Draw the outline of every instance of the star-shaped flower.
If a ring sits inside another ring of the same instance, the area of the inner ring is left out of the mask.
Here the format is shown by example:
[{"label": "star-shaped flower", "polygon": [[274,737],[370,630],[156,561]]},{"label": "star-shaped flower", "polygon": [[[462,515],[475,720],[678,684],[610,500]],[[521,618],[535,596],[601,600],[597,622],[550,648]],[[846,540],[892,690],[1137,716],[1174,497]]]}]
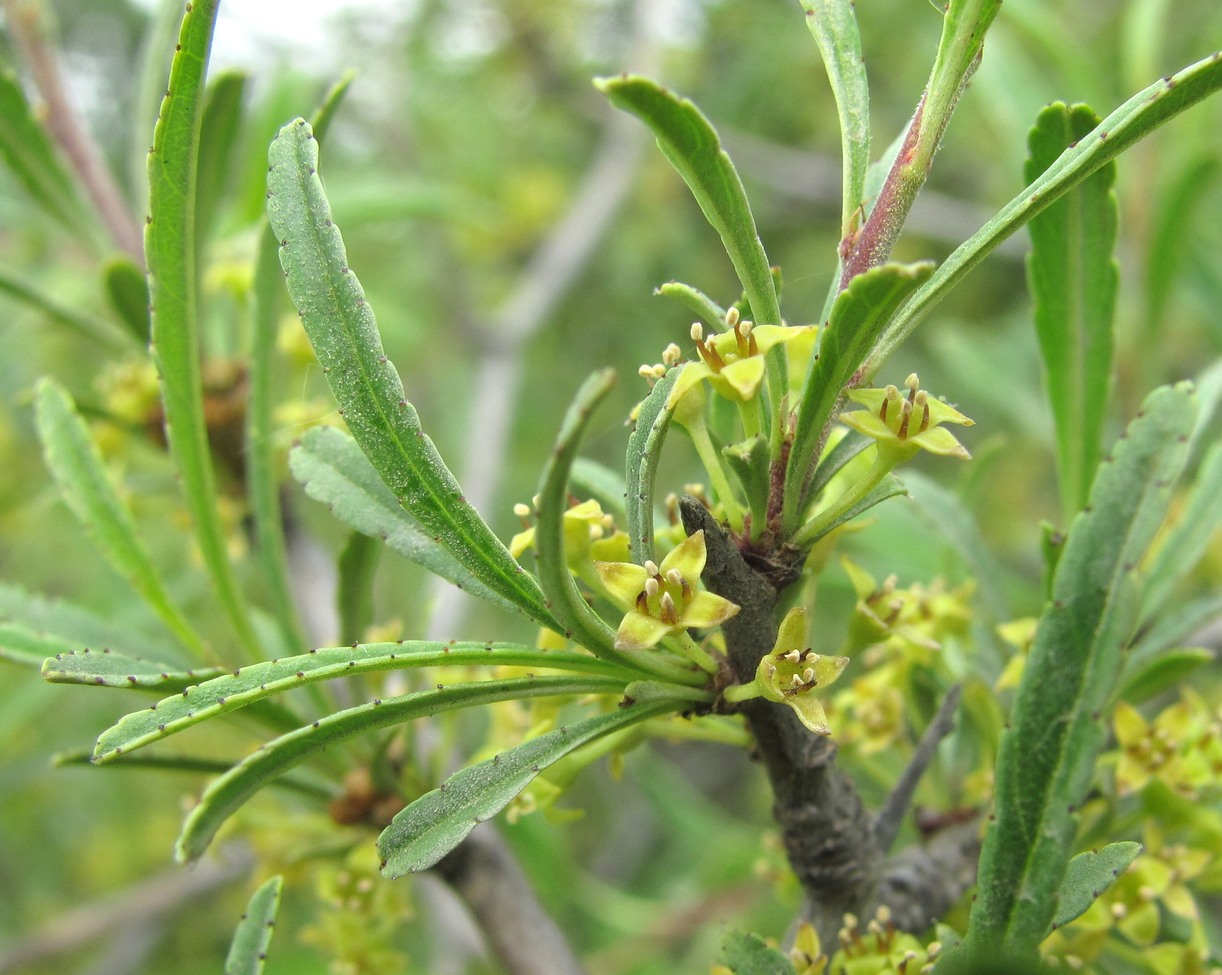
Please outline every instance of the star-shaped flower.
[{"label": "star-shaped flower", "polygon": [[953,423],[970,426],[975,422],[942,401],[930,397],[926,391],[920,389],[918,376],[914,372],[905,380],[908,396],[903,396],[893,384],[884,388],[856,389],[848,391],[847,398],[869,409],[841,414],[840,421],[855,430],[876,440],[879,452],[891,455],[893,466],[909,459],[922,449],[941,455],[969,459],[969,453],[950,432],[939,425]]},{"label": "star-shaped flower", "polygon": [[691,333],[700,361],[685,365],[668,398],[668,407],[673,407],[690,389],[706,379],[720,395],[735,402],[745,402],[754,398],[759,391],[765,372],[765,355],[775,345],[790,342],[814,333],[814,326],[754,325],[751,321],[740,320],[736,310],[731,307],[726,317],[728,331],[705,338],[700,323],[693,324]]},{"label": "star-shaped flower", "polygon": [[696,587],[706,561],[706,549],[703,531],[698,531],[687,538],[664,558],[660,566],[649,560],[642,566],[626,562],[596,562],[595,566],[603,584],[614,601],[628,609],[617,630],[615,645],[617,649],[645,649],[654,646],[667,635],[682,633],[691,628],[705,628],[717,625],[734,616],[740,610],[737,605],[722,597]]},{"label": "star-shaped flower", "polygon": [[825,688],[837,679],[850,661],[847,657],[819,655],[805,646],[807,625],[805,609],[797,607],[788,612],[781,622],[773,649],[759,661],[755,681],[763,697],[791,707],[805,726],[817,734],[830,734],[822,703],[813,694],[814,690]]}]

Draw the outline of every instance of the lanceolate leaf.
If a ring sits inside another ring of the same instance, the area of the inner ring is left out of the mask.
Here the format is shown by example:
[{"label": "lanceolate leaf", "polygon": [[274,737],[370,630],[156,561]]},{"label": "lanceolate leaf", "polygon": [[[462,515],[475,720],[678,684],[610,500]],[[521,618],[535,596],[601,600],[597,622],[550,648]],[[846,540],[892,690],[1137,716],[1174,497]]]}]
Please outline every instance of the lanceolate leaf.
[{"label": "lanceolate leaf", "polygon": [[[514,644],[480,643],[419,642],[381,643],[319,649],[298,656],[253,664],[203,682],[197,678],[190,686],[150,707],[127,715],[99,737],[94,754],[95,763],[103,763],[204,721],[306,684],[346,676],[379,671],[435,666],[517,666],[630,679],[632,674],[588,654],[565,651],[544,651]],[[114,670],[123,675],[123,667]]]},{"label": "lanceolate leaf", "polygon": [[7,619],[0,619],[0,659],[28,667],[41,668],[46,659],[56,654],[73,652],[77,645],[73,642],[57,636],[37,631]]},{"label": "lanceolate leaf", "polygon": [[318,149],[308,124],[300,119],[283,128],[269,150],[268,213],[272,228],[281,242],[281,258],[290,292],[351,432],[387,486],[420,524],[478,579],[544,625],[555,625],[538,587],[469,504],[429,438],[423,433],[414,407],[407,400],[398,374],[383,352],[376,321],[357,278],[348,267],[342,239],[333,221],[317,170]]},{"label": "lanceolate leaf", "polygon": [[86,648],[55,652],[42,663],[42,676],[48,681],[54,683],[68,683],[150,690],[167,694],[173,693],[228,672],[222,667],[203,667],[188,669],[126,655],[106,649],[92,650]]},{"label": "lanceolate leaf", "polygon": [[666,408],[666,401],[680,373],[681,368],[672,368],[656,383],[640,407],[633,431],[629,437],[626,455],[627,513],[627,524],[632,560],[638,564],[655,557],[654,544],[654,486],[657,468],[672,412]]},{"label": "lanceolate leaf", "polygon": [[0,70],[0,155],[31,197],[53,217],[71,231],[92,230],[73,178],[60,161],[60,157],[46,131],[31,111],[17,76],[9,70]]},{"label": "lanceolate leaf", "polygon": [[1008,726],[1001,739],[996,776],[995,820],[986,835],[980,863],[978,896],[972,910],[966,942],[974,958],[1032,959],[1055,914],[1057,889],[1064,877],[1075,826],[1074,815],[1090,784],[1095,758],[1106,737],[1107,709],[1123,664],[1122,650],[1137,623],[1135,569],[1165,515],[1171,489],[1185,457],[1187,438],[1192,428],[1194,404],[1189,387],[1179,386],[1155,390],[1097,475],[1088,506],[1074,519],[1054,578],[1052,599],[1039,623]]},{"label": "lanceolate leaf", "polygon": [[391,550],[406,559],[451,582],[459,588],[515,613],[523,611],[515,604],[480,581],[424,530],[399,503],[353,439],[336,428],[319,427],[309,430],[290,454],[290,470],[311,497],[327,505],[341,521],[364,534],[382,539]]},{"label": "lanceolate leaf", "polygon": [[480,823],[506,807],[541,771],[586,744],[629,725],[684,707],[688,702],[665,698],[639,702],[547,733],[451,776],[441,787],[426,794],[401,811],[379,837],[378,848],[383,860],[382,873],[392,879],[430,867],[453,849]]},{"label": "lanceolate leaf", "polygon": [[165,590],[160,577],[139,537],[130,513],[117,494],[105,470],[100,453],[68,393],[52,379],[44,378],[37,386],[37,421],[47,463],[68,506],[116,571],[123,576],[182,642],[198,656],[205,654],[203,640],[173,602]]},{"label": "lanceolate leaf", "polygon": [[[710,224],[718,233],[743,286],[756,324],[782,324],[781,313],[775,283],[741,180],[710,122],[691,101],[682,98],[644,77],[624,75],[594,82],[616,107],[635,115],[651,128],[660,149],[686,183]],[[780,400],[787,388],[784,349],[778,344],[767,355],[771,408],[779,416]]]},{"label": "lanceolate leaf", "polygon": [[278,912],[283,882],[281,876],[274,876],[259,887],[251,897],[233,937],[224,968],[224,975],[262,975]]},{"label": "lanceolate leaf", "polygon": [[829,322],[822,334],[818,354],[813,362],[805,383],[793,444],[790,452],[784,492],[783,532],[787,536],[793,535],[809,499],[810,467],[826,439],[826,428],[833,417],[844,388],[854,376],[867,353],[897,308],[933,271],[933,263],[923,262],[910,265],[886,264],[856,276],[834,302]]},{"label": "lanceolate leaf", "polygon": [[1075,856],[1069,861],[1058,895],[1057,911],[1051,926],[1054,929],[1067,924],[1083,914],[1090,906],[1128,867],[1142,851],[1142,844],[1131,841],[1111,843],[1097,851],[1087,851]]},{"label": "lanceolate leaf", "polygon": [[147,279],[143,270],[127,254],[120,254],[110,259],[103,268],[104,285],[112,307],[127,331],[142,347],[147,346],[150,336],[149,292]]},{"label": "lanceolate leaf", "polygon": [[625,75],[594,82],[616,107],[636,115],[652,129],[661,150],[690,188],[710,224],[717,230],[745,289],[757,324],[781,324],[780,311],[770,270],[740,178],[709,121],[693,103],[642,77]]},{"label": "lanceolate leaf", "polygon": [[807,25],[818,46],[837,106],[842,148],[842,238],[852,233],[854,216],[864,202],[866,173],[870,163],[870,128],[868,87],[861,43],[852,0],[802,0]]},{"label": "lanceolate leaf", "polygon": [[211,783],[187,818],[175,849],[179,860],[193,860],[203,853],[222,824],[241,806],[274,779],[321,750],[352,737],[441,712],[505,701],[538,697],[590,694],[615,694],[623,691],[623,680],[594,676],[586,677],[534,677],[465,683],[372,702],[329,715],[269,743]]},{"label": "lanceolate leaf", "polygon": [[219,0],[197,0],[187,7],[148,161],[150,216],[144,233],[151,302],[152,353],[160,374],[167,441],[177,466],[203,558],[219,601],[248,656],[259,656],[259,645],[229,558],[225,531],[220,519],[215,479],[206,432],[200,364],[195,267],[194,228],[198,147],[202,110],[202,85]]},{"label": "lanceolate leaf", "polygon": [[[1086,502],[1100,452],[1111,375],[1113,314],[1118,284],[1118,269],[1113,254],[1116,237],[1117,206],[1113,189],[1116,165],[1110,161],[1033,218],[1028,226],[1033,246],[1027,266],[1035,319],[1056,429],[1058,469],[1065,518],[1072,517]],[[1055,103],[1042,110],[1030,135],[1025,177],[1029,183],[1037,179],[1067,147],[1088,135],[1100,120],[1087,106]]]},{"label": "lanceolate leaf", "polygon": [[[290,590],[280,497],[279,463],[274,443],[273,404],[273,384],[275,348],[284,297],[278,242],[266,223],[259,238],[252,292],[253,303],[249,377],[250,388],[247,412],[246,477],[258,559],[266,580],[272,607],[286,646],[304,650],[308,646]],[[348,75],[329,90],[314,115],[315,137],[320,138],[334,115],[351,81]]]},{"label": "lanceolate leaf", "polygon": [[1036,180],[947,258],[932,277],[910,299],[880,337],[867,362],[867,373],[873,372],[946,294],[999,244],[1054,201],[1165,122],[1222,88],[1222,53],[1215,53],[1170,77],[1161,79],[1117,108],[1094,131],[1067,150]]}]

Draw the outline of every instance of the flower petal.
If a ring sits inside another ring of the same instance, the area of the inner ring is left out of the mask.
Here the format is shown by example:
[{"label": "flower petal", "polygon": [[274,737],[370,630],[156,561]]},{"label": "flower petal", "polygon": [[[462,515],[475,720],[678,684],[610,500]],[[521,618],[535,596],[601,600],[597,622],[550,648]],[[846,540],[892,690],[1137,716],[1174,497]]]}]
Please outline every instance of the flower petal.
[{"label": "flower petal", "polygon": [[595,568],[604,586],[613,600],[622,607],[631,608],[635,606],[637,597],[643,590],[648,574],[644,567],[626,562],[600,562],[595,562]]},{"label": "flower petal", "polygon": [[664,578],[674,568],[692,585],[698,581],[705,565],[707,554],[704,534],[703,530],[699,530],[688,537],[666,555],[660,567],[660,573]]},{"label": "flower petal", "polygon": [[683,611],[681,621],[683,628],[707,628],[724,622],[738,613],[740,609],[738,605],[718,595],[701,589],[692,595]]},{"label": "flower petal", "polygon": [[638,650],[652,648],[675,627],[634,610],[627,613],[622,619],[616,634],[615,648],[622,650]]}]

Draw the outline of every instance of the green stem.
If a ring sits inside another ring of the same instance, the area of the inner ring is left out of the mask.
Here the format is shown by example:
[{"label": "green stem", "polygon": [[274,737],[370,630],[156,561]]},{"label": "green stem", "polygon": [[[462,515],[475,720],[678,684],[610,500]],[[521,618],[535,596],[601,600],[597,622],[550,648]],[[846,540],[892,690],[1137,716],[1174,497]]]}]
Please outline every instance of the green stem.
[{"label": "green stem", "polygon": [[894,458],[884,456],[876,447],[876,456],[873,467],[865,477],[847,490],[832,504],[818,513],[797,532],[791,540],[792,544],[799,546],[805,545],[822,533],[826,527],[857,503],[879,484],[895,465]]},{"label": "green stem", "polygon": [[700,460],[705,468],[716,496],[723,506],[725,517],[733,531],[741,532],[745,523],[742,508],[729,483],[721,458],[710,437],[702,417],[699,422],[693,423],[687,428]]},{"label": "green stem", "polygon": [[720,670],[720,664],[715,658],[697,644],[693,637],[684,630],[676,636],[676,643],[684,657],[691,661],[708,673],[715,674]]},{"label": "green stem", "polygon": [[722,698],[728,703],[739,703],[763,696],[763,690],[756,679],[748,683],[731,685],[723,691]]},{"label": "green stem", "polygon": [[762,426],[761,417],[761,408],[758,396],[737,404],[745,439],[749,439],[759,434]]}]

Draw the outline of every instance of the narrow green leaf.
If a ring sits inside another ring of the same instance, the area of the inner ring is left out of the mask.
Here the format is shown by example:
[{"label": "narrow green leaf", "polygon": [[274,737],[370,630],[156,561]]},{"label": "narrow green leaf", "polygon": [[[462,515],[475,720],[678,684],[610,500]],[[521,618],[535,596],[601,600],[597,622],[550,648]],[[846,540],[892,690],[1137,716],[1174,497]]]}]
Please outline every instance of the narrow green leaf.
[{"label": "narrow green leaf", "polygon": [[849,429],[830,451],[826,451],[819,463],[812,478],[808,492],[812,501],[816,500],[835,475],[853,459],[874,443],[873,439]]},{"label": "narrow green leaf", "polygon": [[324,139],[356,75],[355,70],[349,70],[344,73],[324,94],[317,107],[311,117],[310,122],[315,138],[319,140]]},{"label": "narrow green leaf", "polygon": [[770,270],[740,178],[709,121],[691,101],[679,97],[647,78],[626,75],[595,80],[595,85],[618,108],[637,116],[653,131],[662,152],[686,182],[711,225],[717,230],[745,289],[758,324],[781,324],[780,311]]},{"label": "narrow green leaf", "polygon": [[318,146],[307,123],[300,119],[283,128],[269,149],[268,216],[281,245],[281,257],[290,293],[352,434],[381,477],[410,514],[471,573],[543,625],[554,625],[536,581],[522,569],[467,501],[420,424],[414,407],[407,401],[399,375],[383,353],[376,321],[355,275],[349,270],[340,231],[333,223],[318,171]]},{"label": "narrow green leaf", "polygon": [[882,481],[850,507],[840,513],[825,525],[820,526],[818,531],[808,536],[800,532],[798,537],[803,545],[813,544],[837,528],[847,523],[876,505],[895,496],[906,495],[908,491],[903,482],[893,474],[886,474]]},{"label": "narrow green leaf", "polygon": [[[1116,168],[1110,161],[1034,217],[1027,226],[1033,243],[1026,266],[1034,307],[1034,315],[1056,429],[1058,470],[1064,515],[1067,520],[1085,505],[1100,453],[1112,369],[1113,319],[1119,276],[1114,254],[1118,205],[1113,190]],[[1088,106],[1053,103],[1041,111],[1029,136],[1025,179],[1032,183],[1069,147],[1090,133],[1101,121]]]},{"label": "narrow green leaf", "polygon": [[[190,775],[218,775],[227,772],[234,764],[230,761],[202,758],[191,755],[164,754],[160,755],[137,755],[109,768],[106,774],[112,774],[116,769],[127,771],[173,772]],[[269,788],[295,793],[318,802],[326,802],[334,797],[336,789],[332,783],[317,776],[294,773],[289,773],[269,784]],[[53,767],[93,767],[91,749],[58,753],[52,756],[51,763]]]},{"label": "narrow green leaf", "polygon": [[233,937],[223,971],[225,975],[262,975],[278,912],[283,884],[282,876],[274,876],[261,885],[251,897]]},{"label": "narrow green leaf", "polygon": [[859,366],[897,308],[914,290],[932,274],[934,266],[930,261],[910,265],[888,264],[874,268],[855,277],[834,303],[828,325],[823,330],[818,353],[812,363],[804,385],[793,444],[790,451],[784,491],[783,532],[787,538],[794,533],[810,499],[810,468],[826,440],[829,426],[846,385],[857,376],[864,375]]},{"label": "narrow green leaf", "polygon": [[1055,913],[1055,892],[1064,877],[1075,826],[1074,814],[1091,782],[1095,758],[1106,737],[1106,708],[1116,688],[1123,661],[1122,650],[1137,623],[1134,571],[1165,515],[1171,490],[1184,459],[1195,406],[1190,387],[1183,385],[1154,390],[1096,477],[1088,506],[1073,520],[1054,581],[1053,597],[1040,620],[1007,729],[1002,734],[996,773],[995,819],[985,838],[980,863],[977,899],[972,908],[966,944],[979,957],[1033,958]]},{"label": "narrow green leaf", "polygon": [[947,258],[927,282],[909,299],[878,340],[867,361],[865,372],[870,375],[918,325],[934,306],[994,248],[1066,192],[1167,121],[1222,88],[1222,51],[1195,63],[1139,92],[1110,114],[1094,131],[1061,154],[1056,162]]},{"label": "narrow green leaf", "polygon": [[362,533],[381,539],[400,556],[451,582],[459,588],[514,613],[522,613],[523,609],[479,580],[425,531],[397,501],[354,440],[335,428],[319,427],[309,430],[290,454],[290,470],[309,496],[329,506],[338,519]]},{"label": "narrow green leaf", "polygon": [[7,68],[0,71],[0,156],[35,202],[70,231],[92,237],[92,243],[100,244],[101,240],[77,190],[76,182],[67,168],[62,164],[56,147],[43,126],[32,112],[17,75]]},{"label": "narrow green leaf", "polygon": [[524,700],[536,697],[619,693],[624,686],[620,679],[590,676],[586,677],[539,677],[462,683],[394,698],[376,699],[363,705],[337,712],[271,741],[210,784],[186,820],[176,846],[176,855],[181,862],[200,857],[224,822],[246,802],[276,778],[319,751],[353,737],[419,718],[457,709],[482,706],[506,700]]},{"label": "narrow green leaf", "polygon": [[111,305],[127,332],[142,346],[147,346],[150,339],[150,321],[148,281],[143,270],[128,255],[115,255],[103,266],[103,283]]},{"label": "narrow green leaf", "polygon": [[42,677],[49,682],[139,689],[171,694],[227,673],[224,667],[202,667],[186,669],[181,667],[131,656],[105,649],[95,650],[85,648],[54,652],[42,663]]},{"label": "narrow green leaf", "polygon": [[258,642],[229,557],[224,527],[220,520],[215,480],[204,419],[195,273],[194,227],[199,136],[202,113],[202,84],[219,0],[196,0],[186,10],[148,161],[150,215],[144,234],[150,285],[152,352],[160,374],[167,440],[181,480],[202,556],[220,604],[247,655],[260,656]]},{"label": "narrow green leaf", "polygon": [[[617,108],[638,116],[654,133],[658,146],[688,186],[709,223],[717,230],[746,294],[755,324],[782,324],[777,288],[741,180],[710,122],[691,101],[679,97],[646,77],[624,75],[596,80],[595,85]],[[777,345],[766,354],[770,407],[775,418],[781,415],[781,399],[787,390],[787,365],[782,346]],[[779,422],[774,428],[779,435]]]},{"label": "narrow green leaf", "polygon": [[1204,665],[1212,663],[1218,658],[1215,651],[1202,648],[1169,649],[1154,657],[1127,669],[1117,697],[1136,705],[1187,685],[1193,672]]},{"label": "narrow green leaf", "polygon": [[1130,841],[1111,843],[1099,850],[1084,852],[1073,857],[1069,862],[1058,893],[1056,913],[1050,928],[1055,929],[1069,923],[1082,915],[1101,894],[1105,892],[1143,850],[1141,843]]},{"label": "narrow green leaf", "polygon": [[218,219],[234,159],[234,150],[240,137],[245,106],[244,101],[249,74],[245,71],[230,69],[217,73],[208,83],[204,95],[200,136],[194,224],[196,258],[202,261],[209,237]]},{"label": "narrow green leaf", "polygon": [[627,526],[632,560],[638,564],[655,557],[654,544],[654,487],[659,459],[673,410],[667,409],[666,402],[682,369],[669,369],[664,377],[657,381],[640,407],[627,447],[625,482],[627,486],[626,499]]},{"label": "narrow green leaf", "polygon": [[338,561],[338,582],[336,598],[341,640],[361,641],[374,619],[373,587],[377,568],[383,548],[378,540],[354,530],[341,552]]},{"label": "narrow green leaf", "polygon": [[57,654],[73,652],[77,646],[75,642],[27,627],[8,619],[0,619],[0,659],[24,666],[41,669],[46,659]]},{"label": "narrow green leaf", "polygon": [[837,106],[842,148],[842,216],[841,237],[848,238],[852,232],[854,221],[865,200],[865,181],[870,162],[870,122],[868,86],[860,36],[852,0],[802,0],[807,25],[819,49]]},{"label": "narrow green leaf", "polygon": [[655,290],[655,294],[676,299],[697,315],[710,327],[718,331],[724,331],[726,310],[698,289],[676,281],[666,282]]},{"label": "narrow green leaf", "polygon": [[768,444],[765,438],[758,435],[747,440],[723,448],[721,454],[727,465],[741,485],[750,510],[752,536],[757,538],[767,525],[767,507],[771,485],[771,466]]},{"label": "narrow green leaf", "polygon": [[[198,678],[180,692],[158,702],[155,706],[127,714],[98,738],[94,758],[99,765],[215,717],[305,685],[346,676],[390,670],[438,666],[450,667],[503,665],[558,670],[618,679],[622,682],[634,675],[586,653],[538,650],[515,644],[491,643],[444,643],[418,641],[403,643],[379,643],[317,649],[307,654],[252,664],[202,682]],[[120,683],[128,673],[120,669]]]},{"label": "narrow green leaf", "polygon": [[597,655],[635,672],[672,677],[681,683],[693,676],[683,668],[667,661],[659,654],[623,652],[615,648],[615,630],[593,610],[578,588],[569,567],[565,546],[564,514],[568,507],[568,489],[569,471],[593,411],[615,383],[615,373],[608,369],[591,374],[578,391],[563,421],[553,450],[540,480],[535,542],[539,578],[550,608],[563,627],[566,636]]},{"label": "narrow green leaf", "polygon": [[79,335],[113,350],[125,352],[130,351],[130,344],[125,341],[120,332],[107,321],[61,303],[58,299],[44,291],[31,279],[17,272],[0,267],[0,293],[8,294],[12,298],[37,310],[57,324],[66,328]]},{"label": "narrow green leaf", "polygon": [[1184,506],[1176,521],[1159,543],[1158,549],[1143,573],[1146,580],[1142,596],[1141,620],[1149,621],[1161,610],[1177,584],[1198,565],[1222,523],[1222,443],[1215,443],[1205,456],[1193,481]]},{"label": "narrow green leaf", "polygon": [[60,649],[77,649],[84,646],[99,646],[121,647],[127,652],[155,655],[164,648],[169,636],[159,632],[157,636],[150,636],[126,620],[117,620],[112,614],[104,615],[65,600],[48,598],[0,581],[0,618],[57,641],[65,641],[68,645]]},{"label": "narrow green leaf", "polygon": [[148,604],[177,637],[197,656],[205,655],[204,641],[166,592],[158,572],[138,536],[131,514],[120,499],[106,472],[101,455],[84,421],[79,415],[69,394],[53,380],[45,378],[39,382],[36,392],[36,418],[47,464],[68,506],[112,566]]},{"label": "narrow green leaf", "polygon": [[428,868],[453,849],[481,822],[495,815],[513,800],[541,771],[581,747],[617,730],[685,706],[676,699],[661,699],[623,707],[541,735],[451,776],[442,786],[421,797],[397,814],[378,839],[383,875],[391,879]]},{"label": "narrow green leaf", "polygon": [[[268,586],[273,612],[286,646],[302,650],[308,645],[291,592],[280,496],[279,463],[274,446],[273,393],[274,362],[284,294],[278,242],[266,221],[259,236],[252,292],[253,301],[246,445],[246,478],[256,546],[256,556]],[[320,138],[339,107],[353,77],[349,72],[327,92],[314,114],[316,137]]]},{"label": "narrow green leaf", "polygon": [[721,940],[721,962],[735,975],[793,975],[794,965],[782,951],[766,944],[757,934],[728,930]]}]

